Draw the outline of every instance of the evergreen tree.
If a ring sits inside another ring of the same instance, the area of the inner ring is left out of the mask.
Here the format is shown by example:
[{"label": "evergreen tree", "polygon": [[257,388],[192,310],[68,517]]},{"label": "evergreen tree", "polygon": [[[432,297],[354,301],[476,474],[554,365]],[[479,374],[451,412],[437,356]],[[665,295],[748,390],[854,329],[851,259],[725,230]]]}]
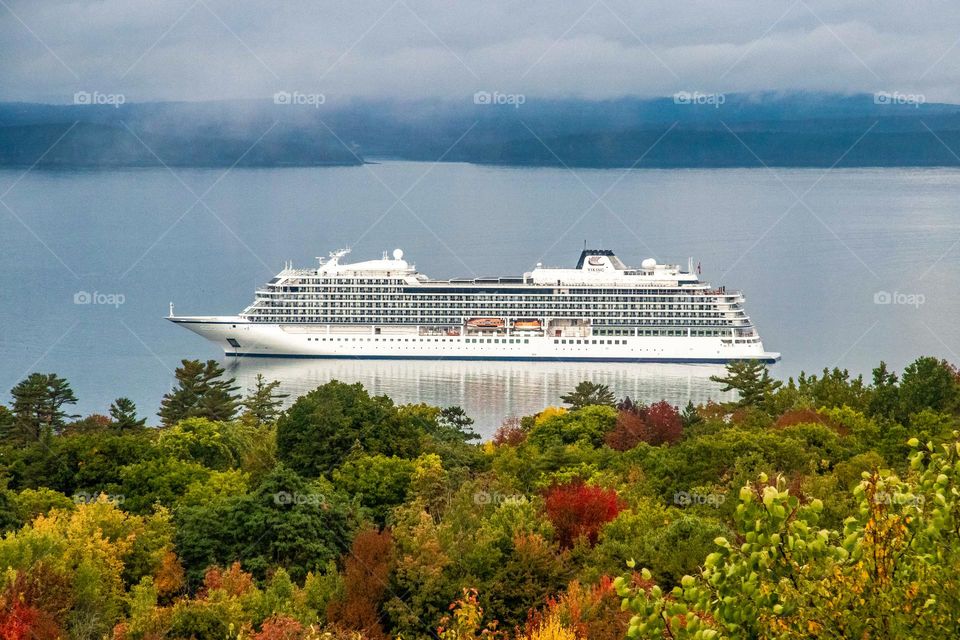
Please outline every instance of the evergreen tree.
[{"label": "evergreen tree", "polygon": [[899,397],[898,378],[896,374],[888,371],[886,363],[882,361],[873,371],[873,386],[869,404],[869,414],[875,417],[884,417],[893,419],[897,413],[899,405]]},{"label": "evergreen tree", "polygon": [[681,415],[682,425],[685,430],[703,422],[703,419],[698,412],[696,406],[689,400]]},{"label": "evergreen tree", "polygon": [[145,427],[146,418],[138,419],[136,413],[136,406],[134,402],[128,398],[124,397],[119,397],[110,406],[109,412],[113,422],[112,427],[117,430],[121,431]]},{"label": "evergreen tree", "polygon": [[608,386],[591,382],[586,380],[579,383],[573,391],[565,395],[561,396],[561,400],[575,410],[592,405],[615,406],[615,396]]},{"label": "evergreen tree", "polygon": [[6,406],[0,405],[0,442],[5,442],[10,440],[15,433],[14,428],[15,419],[13,414]]},{"label": "evergreen tree", "polygon": [[724,384],[722,391],[736,390],[740,398],[738,405],[742,407],[761,407],[764,403],[766,398],[781,386],[783,382],[771,378],[766,365],[758,360],[741,360],[728,363],[726,376],[710,376],[711,381]]},{"label": "evergreen tree", "polygon": [[481,438],[471,428],[474,422],[460,406],[450,406],[441,410],[437,420],[438,431],[436,434],[443,440],[464,442]]},{"label": "evergreen tree", "polygon": [[235,417],[241,398],[235,393],[239,387],[234,386],[235,378],[223,379],[224,369],[214,359],[202,364],[199,360],[185,360],[175,373],[178,386],[163,397],[160,410],[158,414],[166,427],[190,417],[202,417],[214,421],[229,421]]},{"label": "evergreen tree", "polygon": [[244,408],[243,419],[250,424],[257,426],[274,423],[278,417],[284,400],[290,395],[275,392],[280,383],[278,380],[267,382],[264,376],[258,372],[254,388],[248,390],[248,394],[241,404]]},{"label": "evergreen tree", "polygon": [[12,389],[14,422],[13,427],[13,434],[16,438],[27,441],[38,441],[45,430],[59,433],[64,427],[67,419],[76,419],[78,415],[69,415],[61,408],[65,405],[75,404],[77,400],[68,382],[55,374],[34,373],[19,383]]}]

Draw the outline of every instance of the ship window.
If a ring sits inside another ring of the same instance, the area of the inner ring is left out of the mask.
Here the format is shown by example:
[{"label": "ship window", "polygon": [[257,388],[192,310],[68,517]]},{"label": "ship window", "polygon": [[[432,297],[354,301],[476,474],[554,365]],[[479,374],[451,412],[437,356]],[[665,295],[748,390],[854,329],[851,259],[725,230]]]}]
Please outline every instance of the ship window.
[{"label": "ship window", "polygon": [[529,339],[524,339],[524,344],[528,344],[529,343]]},{"label": "ship window", "polygon": [[241,346],[239,342],[234,338],[227,338],[227,342],[233,347],[235,348],[239,348]]}]

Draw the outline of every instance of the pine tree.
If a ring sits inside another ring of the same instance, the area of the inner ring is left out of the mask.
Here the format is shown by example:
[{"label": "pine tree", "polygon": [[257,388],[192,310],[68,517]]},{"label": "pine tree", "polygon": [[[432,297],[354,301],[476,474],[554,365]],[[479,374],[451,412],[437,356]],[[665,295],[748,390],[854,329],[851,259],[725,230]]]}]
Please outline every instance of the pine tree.
[{"label": "pine tree", "polygon": [[121,431],[145,427],[146,418],[138,419],[136,413],[136,406],[133,401],[125,397],[119,397],[111,405],[109,411],[111,417],[113,421],[112,427],[117,430]]},{"label": "pine tree", "polygon": [[561,396],[561,400],[565,403],[571,406],[573,410],[579,409],[591,405],[596,405],[615,406],[615,395],[610,390],[607,385],[599,384],[588,381],[581,381],[573,391],[565,395]]},{"label": "pine tree", "polygon": [[216,421],[228,421],[234,419],[241,398],[235,393],[239,387],[234,386],[235,378],[223,379],[224,369],[214,359],[202,364],[199,360],[183,360],[181,366],[175,371],[178,386],[163,397],[160,410],[158,414],[166,427],[190,417],[201,417]]},{"label": "pine tree", "polygon": [[898,376],[893,372],[888,371],[886,363],[882,360],[878,366],[873,369],[873,388],[869,403],[869,414],[875,417],[883,417],[893,419],[897,415],[900,401],[899,397]]},{"label": "pine tree", "polygon": [[683,427],[685,430],[702,422],[703,420],[692,401],[689,400],[681,415]]},{"label": "pine tree", "polygon": [[27,441],[38,441],[45,430],[58,433],[64,428],[67,419],[76,419],[78,415],[69,415],[61,408],[68,404],[76,404],[77,400],[68,382],[55,374],[34,373],[18,384],[12,389],[14,422],[13,428],[15,437]]},{"label": "pine tree", "polygon": [[727,366],[727,374],[723,376],[710,376],[711,381],[724,384],[722,391],[736,390],[740,398],[738,405],[742,407],[761,407],[768,395],[773,393],[782,385],[781,381],[771,378],[765,364],[758,360],[731,361]]},{"label": "pine tree", "polygon": [[0,405],[0,442],[7,442],[14,438],[15,432],[14,426],[15,424],[15,418],[13,414],[6,406]]},{"label": "pine tree", "polygon": [[284,401],[290,394],[274,393],[281,382],[275,380],[267,383],[264,376],[258,372],[254,388],[248,390],[248,394],[241,404],[245,409],[242,416],[245,421],[256,426],[274,423],[280,414],[280,409]]}]

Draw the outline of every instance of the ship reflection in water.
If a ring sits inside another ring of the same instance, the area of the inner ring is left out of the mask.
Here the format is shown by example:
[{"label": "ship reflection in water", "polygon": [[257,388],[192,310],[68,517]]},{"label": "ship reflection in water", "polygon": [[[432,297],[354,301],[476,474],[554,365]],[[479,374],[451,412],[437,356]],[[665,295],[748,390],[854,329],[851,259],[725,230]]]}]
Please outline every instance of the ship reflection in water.
[{"label": "ship reflection in water", "polygon": [[710,380],[710,376],[724,373],[724,367],[716,365],[490,361],[486,362],[397,360],[244,358],[229,358],[225,366],[243,391],[253,386],[258,372],[268,380],[280,380],[282,392],[290,394],[288,402],[333,379],[348,383],[361,382],[371,395],[388,395],[398,404],[421,402],[438,406],[460,405],[475,421],[474,430],[488,440],[506,417],[532,414],[547,406],[561,404],[560,396],[570,391],[582,380],[608,385],[618,398],[625,396],[648,403],[664,399],[682,407],[689,401],[700,403],[710,400],[723,401],[734,399],[733,392],[721,392],[721,385]]}]

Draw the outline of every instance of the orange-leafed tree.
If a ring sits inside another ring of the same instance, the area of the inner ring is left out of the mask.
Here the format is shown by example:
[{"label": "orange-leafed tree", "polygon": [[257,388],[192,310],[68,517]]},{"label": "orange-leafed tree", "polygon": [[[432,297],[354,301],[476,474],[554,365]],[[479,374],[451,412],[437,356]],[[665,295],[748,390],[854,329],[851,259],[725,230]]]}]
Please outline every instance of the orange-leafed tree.
[{"label": "orange-leafed tree", "polygon": [[300,640],[305,637],[305,627],[295,619],[285,615],[274,615],[264,621],[259,632],[253,635],[252,640]]},{"label": "orange-leafed tree", "polygon": [[375,529],[365,529],[356,535],[344,563],[342,596],[329,603],[326,614],[328,621],[339,626],[361,632],[365,638],[376,640],[388,638],[380,622],[380,607],[387,589],[389,577],[392,569],[394,553],[392,535],[387,531],[380,532]]}]

